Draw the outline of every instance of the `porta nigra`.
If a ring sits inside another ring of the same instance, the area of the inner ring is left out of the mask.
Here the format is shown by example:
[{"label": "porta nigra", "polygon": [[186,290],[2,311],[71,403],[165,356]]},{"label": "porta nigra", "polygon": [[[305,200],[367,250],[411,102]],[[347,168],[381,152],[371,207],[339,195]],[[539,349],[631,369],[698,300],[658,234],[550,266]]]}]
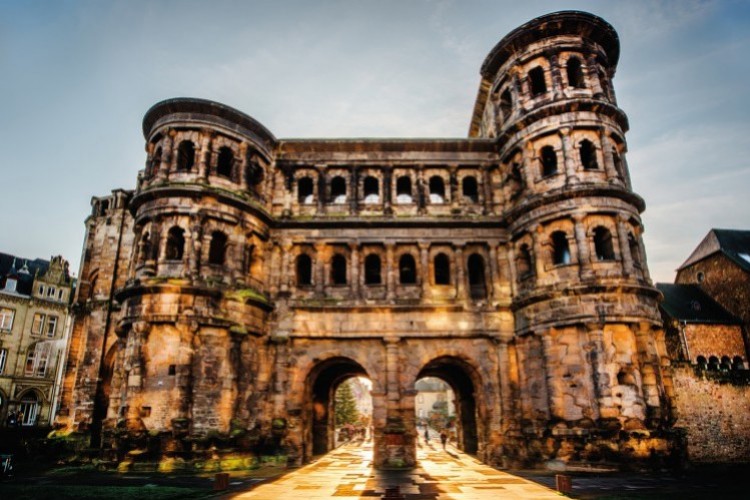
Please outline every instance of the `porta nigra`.
[{"label": "porta nigra", "polygon": [[415,381],[427,375],[445,380],[456,393],[458,447],[493,465],[541,465],[550,461],[630,463],[668,459],[680,445],[672,430],[672,381],[657,304],[659,293],[650,282],[641,235],[644,201],[631,190],[626,157],[627,117],[617,104],[612,83],[619,56],[618,35],[606,21],[583,12],[560,12],[534,19],[505,36],[486,57],[466,139],[280,139],[252,117],[219,103],[193,98],[166,99],[147,111],[143,123],[147,159],[134,188],[92,199],[75,304],[75,320],[58,424],[89,434],[94,444],[122,456],[134,449],[158,448],[162,454],[196,455],[218,440],[240,451],[269,441],[300,464],[333,447],[333,392],[349,376],[365,376],[372,381],[375,464],[380,467],[411,467],[416,462]]}]

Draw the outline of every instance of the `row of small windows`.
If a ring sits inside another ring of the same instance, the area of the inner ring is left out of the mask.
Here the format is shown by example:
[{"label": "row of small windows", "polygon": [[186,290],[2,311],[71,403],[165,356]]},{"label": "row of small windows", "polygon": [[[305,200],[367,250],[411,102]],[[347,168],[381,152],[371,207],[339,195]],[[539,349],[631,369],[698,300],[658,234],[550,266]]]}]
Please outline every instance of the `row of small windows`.
[{"label": "row of small windows", "polygon": [[[566,64],[566,73],[568,86],[574,88],[585,88],[585,84],[581,61],[576,57],[570,57]],[[541,66],[536,66],[528,72],[529,87],[532,96],[536,97],[547,92],[547,87],[544,70]]]},{"label": "row of small windows", "polygon": [[[606,228],[602,226],[597,226],[593,232],[594,253],[597,261],[614,261],[616,257],[614,249],[613,238],[611,232]],[[571,264],[572,260],[568,237],[564,231],[555,231],[550,236],[552,264],[557,265],[566,265]],[[523,278],[529,275],[533,274],[532,257],[531,251],[528,244],[524,244],[520,246],[518,258],[517,267],[519,276]],[[631,255],[636,262],[639,254],[638,243],[633,235],[628,234],[628,243]]]},{"label": "row of small windows", "polygon": [[[341,204],[347,202],[347,183],[345,178],[341,176],[335,176],[330,181],[328,203]],[[396,203],[411,203],[414,199],[414,193],[412,185],[412,179],[408,176],[401,176],[396,179]],[[297,196],[299,204],[310,204],[314,202],[314,183],[312,177],[306,176],[297,179]],[[363,179],[363,203],[380,203],[381,199],[380,192],[380,182],[376,177],[368,176]],[[444,178],[436,175],[428,179],[429,201],[432,203],[444,203],[446,199],[446,190]],[[479,203],[479,187],[476,178],[472,176],[462,178],[461,191],[464,199],[471,203]]]},{"label": "row of small windows", "polygon": [[[584,139],[579,143],[578,151],[580,162],[585,170],[597,170],[599,167],[596,154],[596,148],[591,141]],[[540,159],[542,166],[542,175],[545,177],[553,175],[558,173],[558,160],[557,153],[552,146],[544,146],[540,152]],[[613,150],[613,156],[618,172],[621,171],[621,161],[619,155]]]},{"label": "row of small windows", "polygon": [[708,359],[704,356],[701,355],[697,357],[696,362],[699,368],[705,370],[716,371],[745,370],[745,364],[741,356],[734,356],[734,358],[730,358],[729,356],[722,356],[720,359],[716,356],[710,356]]},{"label": "row of small windows", "polygon": [[[185,230],[178,226],[174,226],[168,230],[164,258],[167,260],[181,260],[184,258],[185,246]],[[208,255],[208,264],[223,265],[225,261],[228,239],[225,233],[218,231],[212,231]],[[147,231],[142,237],[143,244],[142,255],[150,255],[150,236]]]},{"label": "row of small windows", "polygon": [[[47,373],[48,364],[51,351],[51,344],[48,342],[39,342],[28,348],[24,374],[25,376],[34,377],[45,377]],[[0,375],[4,374],[8,353],[8,349],[0,349]]]},{"label": "row of small windows", "polygon": [[[485,266],[483,256],[474,253],[468,256],[467,265],[467,271],[469,283],[473,297],[485,296]],[[365,257],[364,264],[364,285],[383,285],[382,264],[380,255],[372,253]],[[398,267],[399,283],[403,285],[414,285],[418,283],[416,262],[412,254],[404,254],[399,258]],[[451,266],[449,257],[443,253],[438,253],[433,260],[433,281],[435,285],[451,285]],[[330,283],[334,285],[344,285],[348,283],[347,261],[345,256],[341,254],[333,254],[330,263]],[[296,280],[298,286],[312,286],[312,259],[308,254],[302,253],[296,257]]]}]

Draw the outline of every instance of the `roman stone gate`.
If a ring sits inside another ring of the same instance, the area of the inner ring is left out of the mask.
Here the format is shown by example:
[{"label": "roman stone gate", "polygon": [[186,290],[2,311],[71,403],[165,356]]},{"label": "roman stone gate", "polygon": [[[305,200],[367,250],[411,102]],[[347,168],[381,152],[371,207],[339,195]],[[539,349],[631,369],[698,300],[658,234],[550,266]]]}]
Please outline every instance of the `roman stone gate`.
[{"label": "roman stone gate", "polygon": [[333,447],[332,399],[337,386],[349,376],[367,376],[373,383],[375,465],[406,468],[416,463],[415,382],[426,375],[444,379],[457,394],[458,446],[491,464],[532,465],[552,460],[597,462],[668,458],[673,450],[670,373],[656,304],[659,294],[650,281],[641,236],[644,201],[631,190],[626,158],[627,117],[617,105],[612,83],[619,54],[618,34],[604,20],[582,12],[560,12],[533,20],[505,36],[485,59],[467,139],[279,139],[249,115],[213,101],[183,98],[159,102],[146,113],[143,125],[147,158],[135,189],[93,199],[77,296],[76,317],[59,421],[72,429],[95,431],[95,444],[118,453],[141,447],[187,458],[223,448],[279,451],[298,464]]}]

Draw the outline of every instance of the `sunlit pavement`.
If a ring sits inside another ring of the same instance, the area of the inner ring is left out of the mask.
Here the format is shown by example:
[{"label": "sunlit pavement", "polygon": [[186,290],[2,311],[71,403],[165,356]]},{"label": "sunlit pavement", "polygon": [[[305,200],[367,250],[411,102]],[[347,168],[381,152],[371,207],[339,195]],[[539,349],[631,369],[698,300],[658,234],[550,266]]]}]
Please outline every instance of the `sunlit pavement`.
[{"label": "sunlit pavement", "polygon": [[307,466],[288,473],[272,482],[260,485],[250,491],[233,495],[232,499],[259,499],[268,500],[302,498],[307,499],[334,498],[382,498],[386,492],[386,488],[398,487],[403,500],[424,500],[443,499],[466,500],[499,499],[561,499],[560,495],[555,491],[535,483],[490,467],[448,445],[447,450],[443,450],[437,438],[426,443],[420,436],[418,453],[419,467],[410,471],[379,471],[372,468],[372,442],[354,443],[342,446]]}]

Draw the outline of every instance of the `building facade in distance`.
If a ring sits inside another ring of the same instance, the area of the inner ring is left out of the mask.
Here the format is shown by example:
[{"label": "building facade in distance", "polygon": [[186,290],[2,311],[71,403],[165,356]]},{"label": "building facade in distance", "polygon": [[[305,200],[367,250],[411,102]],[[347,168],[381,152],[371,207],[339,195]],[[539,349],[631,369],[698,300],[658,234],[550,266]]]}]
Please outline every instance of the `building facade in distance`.
[{"label": "building facade in distance", "polygon": [[11,413],[23,413],[22,426],[49,426],[54,418],[54,404],[58,395],[59,383],[64,363],[68,329],[68,307],[74,283],[68,272],[68,263],[59,256],[52,257],[50,261],[39,259],[30,260],[0,253],[0,425],[7,425],[7,416]]},{"label": "building facade in distance", "polygon": [[147,112],[143,122],[147,159],[134,191],[119,191],[93,201],[76,299],[77,311],[60,421],[71,429],[85,430],[121,454],[154,438],[165,452],[200,452],[204,436],[264,436],[276,440],[296,463],[329,450],[333,442],[333,393],[347,377],[364,376],[372,381],[375,465],[412,467],[416,459],[415,383],[426,376],[444,379],[456,396],[457,446],[492,464],[659,460],[672,454],[670,369],[657,304],[659,293],[650,281],[641,236],[644,201],[631,190],[626,160],[627,116],[617,106],[612,81],[620,52],[615,30],[599,17],[579,12],[562,12],[537,18],[510,33],[494,47],[482,65],[480,85],[467,139],[279,139],[248,115],[216,102],[183,98],[161,101]]}]

